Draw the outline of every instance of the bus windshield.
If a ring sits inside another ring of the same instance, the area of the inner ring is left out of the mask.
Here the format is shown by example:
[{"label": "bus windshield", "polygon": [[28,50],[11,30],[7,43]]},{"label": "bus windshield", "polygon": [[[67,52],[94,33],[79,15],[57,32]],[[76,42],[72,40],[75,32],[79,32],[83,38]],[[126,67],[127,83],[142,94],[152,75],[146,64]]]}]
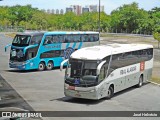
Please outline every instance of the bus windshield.
[{"label": "bus windshield", "polygon": [[67,68],[67,73],[68,75],[66,79],[67,84],[68,83],[70,83],[74,84],[75,86],[74,81],[75,83],[75,79],[79,79],[80,80],[79,84],[77,84],[75,85],[81,86],[86,86],[84,87],[92,86],[96,85],[98,81],[97,82],[97,77],[96,72],[98,64],[97,61],[88,61],[84,60],[86,61],[82,60],[84,61],[80,60],[70,60],[69,63],[70,65],[68,69]]},{"label": "bus windshield", "polygon": [[20,46],[20,47],[24,46],[28,46],[31,38],[31,36],[21,35],[16,35],[14,39],[13,40],[12,45],[16,46]]},{"label": "bus windshield", "polygon": [[72,60],[71,62],[70,60],[71,70],[71,77],[82,77],[88,75],[96,76],[96,72],[97,66],[98,65],[96,61],[84,61],[76,60]]}]

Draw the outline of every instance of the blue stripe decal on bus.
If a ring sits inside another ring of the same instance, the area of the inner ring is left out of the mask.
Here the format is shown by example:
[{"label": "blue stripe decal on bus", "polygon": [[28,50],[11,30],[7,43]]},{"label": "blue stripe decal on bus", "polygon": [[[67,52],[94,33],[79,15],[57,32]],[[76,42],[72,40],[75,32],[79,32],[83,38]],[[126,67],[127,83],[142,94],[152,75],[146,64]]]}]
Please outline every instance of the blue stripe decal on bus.
[{"label": "blue stripe decal on bus", "polygon": [[71,43],[67,43],[66,48],[68,48],[70,44]]},{"label": "blue stripe decal on bus", "polygon": [[75,49],[76,43],[77,42],[75,42],[72,47],[74,49]]},{"label": "blue stripe decal on bus", "polygon": [[82,46],[83,42],[80,42],[79,46],[78,47],[79,50]]}]

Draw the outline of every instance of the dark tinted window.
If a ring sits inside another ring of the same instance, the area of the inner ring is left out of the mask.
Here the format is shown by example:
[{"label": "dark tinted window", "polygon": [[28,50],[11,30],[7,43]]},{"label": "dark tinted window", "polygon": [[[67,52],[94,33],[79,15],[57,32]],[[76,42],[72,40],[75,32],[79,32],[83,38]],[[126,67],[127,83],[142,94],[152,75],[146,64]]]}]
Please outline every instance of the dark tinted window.
[{"label": "dark tinted window", "polygon": [[30,43],[32,45],[36,44],[40,44],[40,43],[42,39],[43,35],[39,35],[37,36],[33,36]]},{"label": "dark tinted window", "polygon": [[53,36],[51,35],[49,35],[45,37],[44,41],[44,45],[51,44],[53,43]]},{"label": "dark tinted window", "polygon": [[45,37],[44,44],[60,43],[66,43],[81,42],[94,42],[99,40],[99,35],[95,34],[87,34],[89,35],[85,34],[68,34],[64,35],[49,35]]},{"label": "dark tinted window", "polygon": [[111,67],[112,69],[116,69],[122,67],[134,64],[139,63],[143,61],[147,61],[153,58],[153,49],[152,48],[148,49],[140,50],[129,52],[118,54],[112,56],[112,60]]},{"label": "dark tinted window", "polygon": [[14,39],[13,40],[12,45],[19,46],[28,46],[31,38],[31,36],[21,35],[16,35]]},{"label": "dark tinted window", "polygon": [[64,55],[64,50],[51,50],[53,51],[49,51],[42,53],[41,52],[40,58],[48,58],[59,57],[63,57]]}]

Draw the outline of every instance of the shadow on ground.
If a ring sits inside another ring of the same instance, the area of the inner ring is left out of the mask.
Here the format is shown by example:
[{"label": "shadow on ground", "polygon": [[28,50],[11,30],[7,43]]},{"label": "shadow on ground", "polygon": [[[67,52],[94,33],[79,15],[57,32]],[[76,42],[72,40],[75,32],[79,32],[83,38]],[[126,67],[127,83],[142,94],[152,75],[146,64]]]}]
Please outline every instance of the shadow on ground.
[{"label": "shadow on ground", "polygon": [[[39,71],[35,69],[33,70],[21,70],[15,69],[5,70],[3,71],[10,72],[20,73],[24,73],[37,72],[44,72],[56,70],[60,70],[60,68],[59,67],[55,67],[51,70],[49,70]],[[65,67],[64,66],[64,68],[65,68]]]},{"label": "shadow on ground", "polygon": [[[78,98],[68,97],[64,97],[56,99],[50,100],[51,101],[57,100],[63,102],[67,102],[71,103],[80,104],[93,105],[98,104],[107,100],[111,100],[121,95],[131,91],[136,90],[136,87],[138,90],[137,86],[133,86],[133,87],[128,88],[119,92],[114,94],[114,95],[111,99],[103,98],[99,100],[94,100],[86,99]],[[149,83],[144,83],[144,85],[142,87],[148,84]]]},{"label": "shadow on ground", "polygon": [[6,80],[0,75],[0,99],[1,97],[0,102],[0,108],[10,107],[14,107],[19,108],[30,111],[34,111],[32,107],[16,92],[12,87],[12,86],[8,84]]}]

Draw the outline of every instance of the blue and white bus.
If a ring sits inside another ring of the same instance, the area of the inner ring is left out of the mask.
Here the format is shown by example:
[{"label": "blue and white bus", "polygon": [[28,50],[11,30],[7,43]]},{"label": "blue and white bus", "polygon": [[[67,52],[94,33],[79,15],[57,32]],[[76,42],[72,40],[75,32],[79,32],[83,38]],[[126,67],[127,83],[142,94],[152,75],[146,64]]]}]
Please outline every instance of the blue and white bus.
[{"label": "blue and white bus", "polygon": [[99,43],[99,33],[97,32],[70,32],[65,32],[56,31],[52,32],[32,32],[16,34],[11,45],[7,45],[4,50],[7,50],[7,47],[11,46],[10,54],[9,67],[12,68],[17,68],[21,70],[32,70],[30,69],[46,70],[44,69],[50,70],[54,67],[56,67],[60,66],[61,62],[64,60],[69,58],[69,57],[74,51],[83,47],[98,45]]}]

